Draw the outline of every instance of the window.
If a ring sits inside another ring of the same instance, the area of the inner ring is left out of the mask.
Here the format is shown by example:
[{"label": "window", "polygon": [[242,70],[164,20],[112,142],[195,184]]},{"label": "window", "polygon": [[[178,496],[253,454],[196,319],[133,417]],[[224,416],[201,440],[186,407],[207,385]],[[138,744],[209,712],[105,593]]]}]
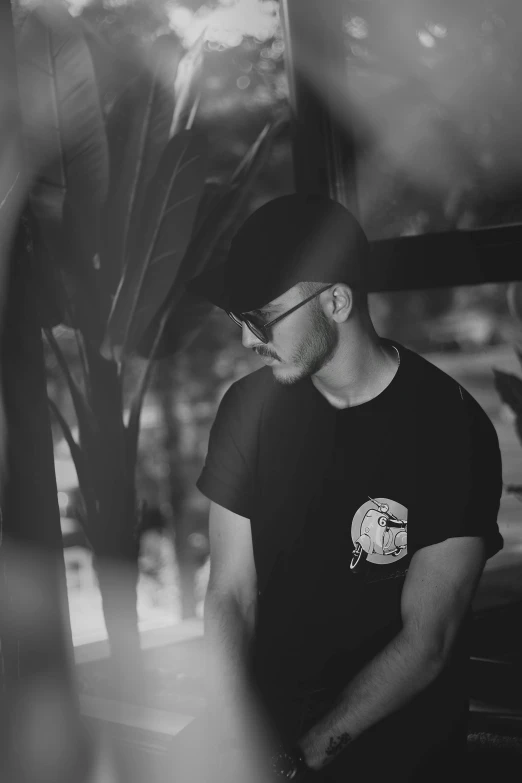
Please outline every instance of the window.
[{"label": "window", "polygon": [[519,141],[522,131],[522,116],[519,106],[519,92],[522,75],[522,53],[519,43],[522,27],[522,15],[518,2],[465,0],[385,3],[356,1],[343,3],[343,25],[347,73],[346,90],[357,147],[357,192],[361,218],[371,239],[508,224],[521,221],[522,155]]}]

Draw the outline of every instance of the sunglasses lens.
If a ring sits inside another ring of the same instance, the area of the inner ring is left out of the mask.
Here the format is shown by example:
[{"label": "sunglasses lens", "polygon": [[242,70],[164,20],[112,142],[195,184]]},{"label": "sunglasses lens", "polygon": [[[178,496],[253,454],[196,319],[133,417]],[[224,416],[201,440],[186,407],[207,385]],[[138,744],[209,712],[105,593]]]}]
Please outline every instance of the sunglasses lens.
[{"label": "sunglasses lens", "polygon": [[245,323],[249,329],[254,335],[258,339],[266,344],[268,340],[266,336],[262,327],[254,323],[251,319],[247,318],[242,318],[237,316],[228,310],[227,315],[233,320],[236,325],[242,328],[243,323]]},{"label": "sunglasses lens", "polygon": [[244,321],[249,329],[254,335],[258,339],[265,343],[267,342],[265,335],[262,328],[249,319],[245,319]]}]

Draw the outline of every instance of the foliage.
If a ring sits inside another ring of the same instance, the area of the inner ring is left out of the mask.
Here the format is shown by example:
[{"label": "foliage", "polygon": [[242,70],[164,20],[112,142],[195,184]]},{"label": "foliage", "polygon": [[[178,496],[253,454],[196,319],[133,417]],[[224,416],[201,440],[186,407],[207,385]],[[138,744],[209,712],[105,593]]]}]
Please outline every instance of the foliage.
[{"label": "foliage", "polygon": [[[211,307],[195,301],[184,292],[184,281],[220,260],[242,216],[248,192],[284,123],[265,127],[235,173],[227,179],[209,179],[207,172],[207,147],[203,133],[194,126],[203,58],[201,39],[184,55],[175,36],[161,36],[148,46],[142,69],[127,81],[125,88],[109,105],[100,99],[99,78],[83,20],[72,18],[60,3],[36,6],[24,17],[19,34],[18,55],[24,130],[33,183],[30,200],[34,252],[44,267],[56,300],[45,312],[54,314],[45,324],[47,339],[69,387],[78,426],[78,440],[56,405],[52,407],[72,453],[86,510],[87,535],[97,555],[136,560],[135,529],[138,519],[135,478],[140,415],[155,356],[172,354],[194,336]],[[61,321],[76,336],[79,377],[73,372],[52,330]],[[132,395],[128,421],[123,410],[128,361],[138,349],[146,357]]]}]

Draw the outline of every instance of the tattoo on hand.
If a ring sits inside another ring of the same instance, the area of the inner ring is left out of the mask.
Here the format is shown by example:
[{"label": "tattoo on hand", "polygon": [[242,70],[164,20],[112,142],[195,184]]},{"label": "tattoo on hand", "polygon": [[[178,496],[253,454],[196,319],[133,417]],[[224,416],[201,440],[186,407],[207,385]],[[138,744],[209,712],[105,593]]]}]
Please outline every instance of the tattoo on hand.
[{"label": "tattoo on hand", "polygon": [[325,752],[328,757],[334,756],[341,752],[352,740],[351,736],[347,733],[344,733],[336,737],[330,737],[329,743],[327,747]]}]

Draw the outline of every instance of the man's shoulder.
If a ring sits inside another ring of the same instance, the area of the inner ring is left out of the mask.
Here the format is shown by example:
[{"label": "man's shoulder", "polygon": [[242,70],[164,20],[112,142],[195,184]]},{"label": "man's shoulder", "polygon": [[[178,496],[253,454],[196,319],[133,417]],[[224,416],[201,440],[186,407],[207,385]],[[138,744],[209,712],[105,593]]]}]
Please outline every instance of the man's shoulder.
[{"label": "man's shoulder", "polygon": [[428,389],[432,389],[434,384],[439,390],[451,392],[459,389],[460,386],[456,380],[427,357],[409,348],[402,346],[402,351],[406,358],[410,372],[418,385],[424,384]]},{"label": "man's shoulder", "polygon": [[466,418],[488,429],[494,430],[491,420],[475,397],[453,377],[426,357],[408,348],[404,348],[409,370],[408,377],[411,382],[418,405],[435,421],[445,417]]},{"label": "man's shoulder", "polygon": [[403,348],[408,368],[408,379],[415,390],[415,394],[420,395],[421,400],[436,397],[439,402],[454,402],[458,407],[467,397],[474,399],[461,385],[455,378],[438,366],[428,358],[408,348]]}]

